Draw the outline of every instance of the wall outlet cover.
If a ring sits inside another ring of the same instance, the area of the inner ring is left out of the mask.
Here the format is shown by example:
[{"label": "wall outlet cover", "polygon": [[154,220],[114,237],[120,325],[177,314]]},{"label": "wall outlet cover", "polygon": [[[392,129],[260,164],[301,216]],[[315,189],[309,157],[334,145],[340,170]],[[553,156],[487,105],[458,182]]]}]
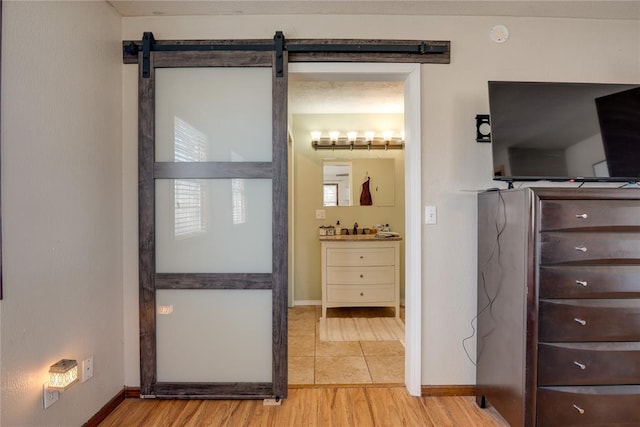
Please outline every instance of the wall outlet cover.
[{"label": "wall outlet cover", "polygon": [[92,378],[93,377],[94,369],[94,363],[93,356],[89,356],[89,357],[83,360],[81,364],[81,370],[82,368],[81,377],[81,382],[83,383]]},{"label": "wall outlet cover", "polygon": [[44,386],[43,384],[43,392],[44,408],[46,409],[49,407],[59,399],[59,391],[55,390],[48,389],[45,384]]}]

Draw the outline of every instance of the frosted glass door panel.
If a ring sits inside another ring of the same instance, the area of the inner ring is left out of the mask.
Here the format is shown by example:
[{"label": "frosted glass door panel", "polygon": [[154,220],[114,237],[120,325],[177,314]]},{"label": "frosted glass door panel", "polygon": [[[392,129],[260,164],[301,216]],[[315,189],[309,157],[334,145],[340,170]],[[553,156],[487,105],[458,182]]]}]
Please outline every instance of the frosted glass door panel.
[{"label": "frosted glass door panel", "polygon": [[272,70],[267,68],[164,68],[156,70],[155,145],[156,162],[199,161],[272,161]]},{"label": "frosted glass door panel", "polygon": [[227,179],[205,180],[183,179],[156,179],[156,272],[161,273],[272,273],[272,181],[268,179]]},{"label": "frosted glass door panel", "polygon": [[270,290],[158,290],[156,294],[157,314],[157,377],[159,382],[272,382],[272,294]]}]

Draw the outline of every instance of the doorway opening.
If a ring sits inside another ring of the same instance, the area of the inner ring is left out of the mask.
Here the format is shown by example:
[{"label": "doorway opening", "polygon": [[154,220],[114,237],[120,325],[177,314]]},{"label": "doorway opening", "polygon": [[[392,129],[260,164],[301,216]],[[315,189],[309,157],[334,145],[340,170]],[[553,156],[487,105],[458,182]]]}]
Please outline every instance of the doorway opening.
[{"label": "doorway opening", "polygon": [[[289,66],[289,131],[290,135],[289,158],[289,299],[290,313],[289,382],[320,383],[331,380],[316,377],[323,369],[310,357],[292,362],[292,354],[309,354],[317,348],[318,330],[314,338],[294,339],[301,331],[291,330],[306,323],[296,321],[297,316],[306,317],[307,328],[310,321],[318,328],[317,318],[320,312],[321,286],[319,227],[332,225],[336,228],[352,229],[357,221],[362,229],[388,225],[401,235],[401,312],[405,327],[404,349],[389,343],[389,354],[402,357],[404,375],[400,380],[380,381],[373,378],[371,382],[400,382],[405,384],[412,395],[420,396],[420,253],[421,241],[420,218],[420,66],[416,64],[346,63],[296,63]],[[397,192],[378,198],[380,205],[358,206],[360,184],[376,168],[373,164],[364,166],[366,177],[358,167],[350,178],[352,206],[323,206],[323,163],[372,161],[386,159],[384,183]],[[381,134],[390,130],[407,142],[403,150],[316,150],[311,147],[311,131],[346,133],[371,131]],[[395,315],[393,308],[340,308],[332,309],[334,316],[359,317],[377,316],[390,317]],[[348,359],[351,351],[363,351],[364,345],[356,342],[350,351],[348,345],[340,345]],[[347,374],[340,383],[345,384],[367,382]],[[291,370],[301,368],[307,371],[305,380]]]}]

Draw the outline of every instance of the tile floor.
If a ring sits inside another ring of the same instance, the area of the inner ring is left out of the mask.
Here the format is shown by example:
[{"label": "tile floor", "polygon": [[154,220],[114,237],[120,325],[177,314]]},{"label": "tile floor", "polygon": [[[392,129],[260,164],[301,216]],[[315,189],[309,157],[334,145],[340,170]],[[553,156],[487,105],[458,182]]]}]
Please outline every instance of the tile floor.
[{"label": "tile floor", "polygon": [[[404,384],[404,346],[398,341],[375,341],[329,342],[319,341],[319,320],[321,313],[321,306],[299,306],[289,309],[288,348],[289,361],[288,373],[290,385],[333,384],[360,384],[369,383]],[[327,317],[373,317],[394,316],[392,308],[341,308],[328,310]],[[404,321],[404,308],[401,307],[401,317]]]}]

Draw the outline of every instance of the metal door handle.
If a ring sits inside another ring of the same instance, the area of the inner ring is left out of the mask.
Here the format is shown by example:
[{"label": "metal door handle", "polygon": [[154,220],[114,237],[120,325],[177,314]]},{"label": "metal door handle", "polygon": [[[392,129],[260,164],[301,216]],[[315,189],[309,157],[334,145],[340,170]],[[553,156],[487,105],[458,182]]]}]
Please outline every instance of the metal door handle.
[{"label": "metal door handle", "polygon": [[588,285],[587,281],[577,280],[576,279],[576,284],[583,286],[583,287],[587,287]]},{"label": "metal door handle", "polygon": [[580,324],[584,326],[587,324],[587,321],[579,318],[574,318],[574,322],[575,321]]},{"label": "metal door handle", "polygon": [[575,250],[583,252],[587,252],[587,247],[583,246],[577,246],[576,245]]},{"label": "metal door handle", "polygon": [[587,217],[589,216],[585,213],[581,213],[583,214],[576,214],[576,218],[583,219],[589,218]]},{"label": "metal door handle", "polygon": [[585,370],[586,369],[586,365],[576,361],[574,361],[574,364],[582,370]]},{"label": "metal door handle", "polygon": [[584,414],[585,412],[585,410],[575,404],[573,404],[573,408],[575,408],[580,414]]}]

